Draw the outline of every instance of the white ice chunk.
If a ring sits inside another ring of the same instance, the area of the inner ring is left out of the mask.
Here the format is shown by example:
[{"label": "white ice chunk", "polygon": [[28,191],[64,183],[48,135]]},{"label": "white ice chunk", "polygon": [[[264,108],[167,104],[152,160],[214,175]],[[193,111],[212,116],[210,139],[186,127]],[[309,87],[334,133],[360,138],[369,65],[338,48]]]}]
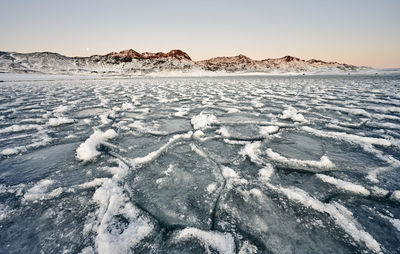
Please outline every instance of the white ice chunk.
[{"label": "white ice chunk", "polygon": [[269,135],[277,133],[279,130],[279,126],[264,126],[260,127],[260,134],[264,136],[265,137],[269,136]]},{"label": "white ice chunk", "polygon": [[335,164],[330,161],[328,157],[328,156],[325,155],[321,157],[319,161],[309,160],[290,159],[282,156],[279,154],[275,152],[270,148],[268,148],[266,152],[266,153],[271,160],[278,162],[283,163],[296,168],[297,167],[307,168],[308,167],[312,167],[320,169],[331,169],[335,167]]},{"label": "white ice chunk", "polygon": [[164,145],[157,150],[154,151],[143,157],[139,157],[131,160],[132,164],[135,165],[144,164],[149,162],[152,161],[157,158],[166,150],[173,144],[178,141],[182,139],[186,139],[186,140],[191,138],[193,134],[191,131],[185,134],[179,134],[175,135],[171,138],[170,139],[167,144]]},{"label": "white ice chunk", "polygon": [[229,178],[239,178],[239,175],[232,169],[228,167],[224,166],[222,166],[222,173],[224,177],[224,178],[228,179]]},{"label": "white ice chunk", "polygon": [[400,202],[400,190],[396,190],[395,192],[394,190],[390,197],[390,199],[395,200]]},{"label": "white ice chunk", "polygon": [[181,107],[183,108],[178,108],[176,113],[174,113],[174,116],[181,117],[182,117],[186,116],[189,112],[189,108]]},{"label": "white ice chunk", "polygon": [[73,123],[74,121],[75,120],[64,117],[59,117],[57,118],[50,118],[48,124],[48,125],[53,127],[61,125]]},{"label": "white ice chunk", "polygon": [[370,193],[367,189],[360,185],[345,181],[329,176],[321,174],[316,174],[317,177],[323,181],[330,184],[334,185],[338,188],[346,191],[361,195],[366,196],[370,195]]},{"label": "white ice chunk", "polygon": [[260,169],[258,173],[259,177],[258,178],[259,180],[264,182],[268,182],[274,172],[274,169],[272,165],[271,164],[267,164],[267,166]]},{"label": "white ice chunk", "polygon": [[131,103],[126,102],[122,104],[122,110],[127,110],[134,109],[134,105]]},{"label": "white ice chunk", "polygon": [[221,254],[231,254],[235,253],[235,245],[234,240],[231,234],[227,233],[216,232],[210,231],[206,231],[195,228],[185,228],[177,233],[175,240],[184,240],[194,238],[198,238],[207,250],[210,247],[216,250]]},{"label": "white ice chunk", "polygon": [[226,138],[229,138],[231,136],[227,128],[223,126],[224,127],[222,127],[216,131],[217,133]]},{"label": "white ice chunk", "polygon": [[95,130],[93,134],[83,143],[78,147],[76,151],[76,155],[77,159],[84,161],[88,161],[92,160],[99,155],[100,155],[100,152],[96,150],[98,146],[108,140],[116,137],[118,135],[117,134],[114,130],[110,129],[105,132],[103,132],[99,130]]},{"label": "white ice chunk", "polygon": [[20,152],[22,150],[15,148],[6,148],[8,149],[4,149],[2,152],[2,155],[7,156],[16,154]]},{"label": "white ice chunk", "polygon": [[218,122],[217,118],[213,115],[211,114],[202,114],[202,113],[198,115],[193,117],[191,120],[191,124],[192,124],[194,129],[205,129],[209,127],[213,124]]},{"label": "white ice chunk", "polygon": [[24,195],[24,201],[33,201],[40,200],[49,199],[57,197],[62,193],[63,189],[61,188],[57,188],[53,190],[50,192],[48,192],[49,187],[55,184],[55,180],[46,179],[39,182],[27,191]]},{"label": "white ice chunk", "polygon": [[386,190],[376,186],[373,186],[371,189],[372,194],[379,197],[383,197],[387,195],[390,192]]},{"label": "white ice chunk", "polygon": [[298,112],[294,107],[290,106],[287,109],[282,112],[282,116],[279,118],[284,119],[290,119],[295,122],[307,122],[302,114],[298,113]]},{"label": "white ice chunk", "polygon": [[217,188],[217,184],[216,183],[212,183],[208,185],[207,188],[207,192],[210,194],[214,192]]},{"label": "white ice chunk", "polygon": [[244,156],[248,156],[252,162],[257,164],[260,165],[264,163],[260,157],[261,150],[260,152],[260,150],[261,142],[258,141],[256,142],[246,144],[244,148],[240,151],[240,154]]},{"label": "white ice chunk", "polygon": [[3,129],[0,129],[0,133],[11,133],[24,131],[36,129],[37,130],[39,130],[43,128],[39,125],[34,124],[30,124],[28,125],[14,125],[7,127]]},{"label": "white ice chunk", "polygon": [[389,146],[391,145],[391,142],[385,139],[380,138],[366,137],[359,136],[357,135],[340,132],[329,132],[318,130],[312,128],[307,126],[303,126],[302,129],[307,132],[311,133],[317,136],[345,140],[356,143],[365,143],[374,145]]}]

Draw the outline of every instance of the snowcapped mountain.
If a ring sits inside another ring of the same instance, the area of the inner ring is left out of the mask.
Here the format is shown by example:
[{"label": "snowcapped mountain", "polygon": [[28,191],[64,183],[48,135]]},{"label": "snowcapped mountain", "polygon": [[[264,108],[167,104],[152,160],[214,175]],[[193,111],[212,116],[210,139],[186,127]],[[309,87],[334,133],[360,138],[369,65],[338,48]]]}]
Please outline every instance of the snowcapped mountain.
[{"label": "snowcapped mountain", "polygon": [[180,50],[172,50],[167,53],[160,52],[156,53],[147,52],[139,53],[132,49],[118,52],[114,52],[104,55],[95,55],[88,57],[68,57],[60,54],[48,52],[25,53],[5,52],[0,52],[0,72],[30,73],[68,74],[139,75],[143,75],[157,73],[210,73],[214,72],[223,73],[315,73],[343,73],[364,71],[370,69],[369,68],[312,59],[307,61],[295,57],[289,56],[274,59],[254,60],[246,56],[241,55],[230,57],[218,57],[200,61],[193,61],[188,54]]}]

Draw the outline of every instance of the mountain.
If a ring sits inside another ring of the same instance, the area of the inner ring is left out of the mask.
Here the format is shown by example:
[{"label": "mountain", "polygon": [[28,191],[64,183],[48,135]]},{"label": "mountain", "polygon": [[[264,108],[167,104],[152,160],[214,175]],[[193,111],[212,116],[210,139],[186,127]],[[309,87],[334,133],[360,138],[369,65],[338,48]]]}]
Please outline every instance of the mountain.
[{"label": "mountain", "polygon": [[201,73],[210,74],[214,72],[223,73],[300,73],[327,73],[346,73],[367,70],[368,68],[333,62],[328,62],[312,59],[307,61],[291,56],[286,56],[281,58],[258,60],[254,60],[246,56],[241,55],[230,57],[218,57],[200,61],[193,61],[188,54],[180,50],[172,50],[166,53],[161,52],[153,53],[149,52],[139,53],[132,49],[119,52],[114,52],[104,55],[95,55],[88,57],[69,57],[50,52],[23,53],[9,52],[0,52],[0,72],[25,73],[77,74],[128,75],[142,75],[158,73]]}]

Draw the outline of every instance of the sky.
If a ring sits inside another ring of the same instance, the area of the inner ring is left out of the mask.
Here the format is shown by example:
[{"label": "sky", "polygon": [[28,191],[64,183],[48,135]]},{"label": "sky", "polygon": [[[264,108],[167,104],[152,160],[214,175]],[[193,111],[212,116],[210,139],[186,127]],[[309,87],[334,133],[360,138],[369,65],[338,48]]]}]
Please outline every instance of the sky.
[{"label": "sky", "polygon": [[131,48],[139,52],[166,52],[173,49],[180,49],[186,52],[196,61],[218,56],[231,56],[243,54],[253,59],[278,58],[287,55],[291,55],[305,59],[318,59],[379,68],[400,68],[400,0],[291,0],[272,1],[242,0],[199,0],[165,1],[77,0],[0,0],[0,51],[28,52],[49,51],[69,56],[86,56],[124,50]]}]

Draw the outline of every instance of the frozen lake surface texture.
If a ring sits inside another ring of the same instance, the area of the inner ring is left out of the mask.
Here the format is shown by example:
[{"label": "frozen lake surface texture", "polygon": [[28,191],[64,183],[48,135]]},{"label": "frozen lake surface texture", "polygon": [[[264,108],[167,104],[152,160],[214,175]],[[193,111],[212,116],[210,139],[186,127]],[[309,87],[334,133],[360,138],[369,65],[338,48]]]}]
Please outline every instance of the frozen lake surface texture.
[{"label": "frozen lake surface texture", "polygon": [[0,84],[0,253],[342,253],[400,253],[400,75],[375,76],[310,76],[182,78],[91,79],[5,81]]}]

